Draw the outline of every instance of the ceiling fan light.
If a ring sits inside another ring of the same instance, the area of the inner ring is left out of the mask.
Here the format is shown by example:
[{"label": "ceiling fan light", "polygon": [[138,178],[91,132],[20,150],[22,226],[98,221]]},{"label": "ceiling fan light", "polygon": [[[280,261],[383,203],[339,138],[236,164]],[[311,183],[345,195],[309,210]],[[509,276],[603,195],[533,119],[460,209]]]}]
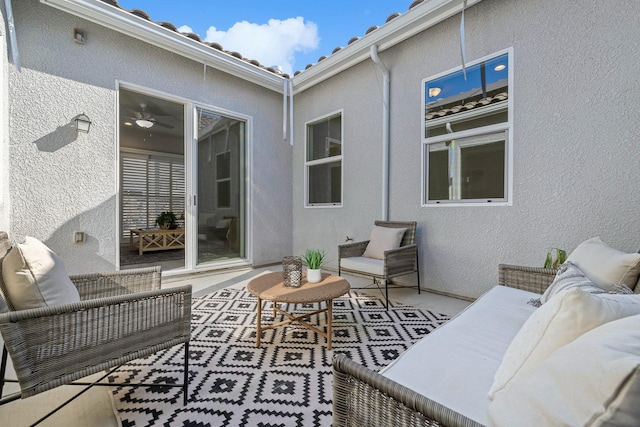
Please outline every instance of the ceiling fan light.
[{"label": "ceiling fan light", "polygon": [[152,121],[144,119],[137,119],[135,122],[137,126],[138,126],[145,129],[151,128],[154,124]]}]

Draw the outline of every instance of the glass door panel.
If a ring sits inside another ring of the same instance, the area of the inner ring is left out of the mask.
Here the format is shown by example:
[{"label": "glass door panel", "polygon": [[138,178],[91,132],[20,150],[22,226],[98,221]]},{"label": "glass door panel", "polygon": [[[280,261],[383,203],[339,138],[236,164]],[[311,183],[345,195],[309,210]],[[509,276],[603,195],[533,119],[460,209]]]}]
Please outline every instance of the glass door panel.
[{"label": "glass door panel", "polygon": [[226,261],[245,257],[245,156],[246,126],[244,121],[229,117],[197,107],[196,111],[197,129],[197,197],[196,210],[198,243],[197,248],[197,264]]},{"label": "glass door panel", "polygon": [[[120,189],[119,212],[120,270],[159,265],[163,271],[180,270],[185,268],[185,246],[188,241],[185,232],[185,200],[186,188],[184,143],[185,139],[184,118],[185,104],[124,88],[119,88],[119,109]],[[161,227],[158,221],[159,217],[166,212],[172,212],[176,220]]]}]

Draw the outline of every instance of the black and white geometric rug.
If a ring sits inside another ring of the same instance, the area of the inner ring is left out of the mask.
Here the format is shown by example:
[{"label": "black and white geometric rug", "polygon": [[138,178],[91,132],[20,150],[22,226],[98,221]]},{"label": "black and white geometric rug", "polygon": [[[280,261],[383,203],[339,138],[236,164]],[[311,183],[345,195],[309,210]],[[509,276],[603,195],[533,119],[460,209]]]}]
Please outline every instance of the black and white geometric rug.
[{"label": "black and white geometric rug", "polygon": [[[192,313],[192,338],[190,344],[190,377],[188,406],[182,406],[181,388],[141,388],[121,387],[112,389],[114,406],[123,426],[242,426],[285,427],[330,426],[332,393],[331,363],[333,354],[338,351],[370,369],[378,369],[387,365],[414,342],[448,320],[445,316],[399,304],[392,304],[387,312],[381,299],[351,293],[334,300],[332,350],[327,352],[325,339],[295,323],[265,331],[261,346],[255,348],[257,299],[244,290],[225,289],[200,298],[194,298]],[[113,381],[182,383],[183,346],[177,346],[149,357],[129,363],[112,376]],[[312,312],[320,307],[315,303],[287,307],[297,313]],[[272,323],[271,303],[266,303],[263,312],[263,324]],[[309,323],[326,327],[325,313],[311,317]]]}]

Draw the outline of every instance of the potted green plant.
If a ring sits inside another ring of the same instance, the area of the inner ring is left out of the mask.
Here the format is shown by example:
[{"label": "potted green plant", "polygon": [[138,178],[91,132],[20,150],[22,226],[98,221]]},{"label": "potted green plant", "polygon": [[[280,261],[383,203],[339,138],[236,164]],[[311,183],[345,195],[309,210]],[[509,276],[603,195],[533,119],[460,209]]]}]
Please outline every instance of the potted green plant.
[{"label": "potted green plant", "polygon": [[156,219],[156,223],[159,228],[168,229],[173,229],[177,228],[177,216],[171,210],[166,212],[162,212]]},{"label": "potted green plant", "polygon": [[307,249],[304,256],[301,257],[304,263],[307,267],[307,281],[311,283],[316,283],[322,281],[321,270],[325,260],[325,252],[321,250],[317,249]]},{"label": "potted green plant", "polygon": [[[567,258],[567,254],[565,250],[557,248],[552,248],[547,252],[543,268],[548,269],[556,269],[565,262]],[[555,249],[555,257],[552,256],[552,253]]]}]

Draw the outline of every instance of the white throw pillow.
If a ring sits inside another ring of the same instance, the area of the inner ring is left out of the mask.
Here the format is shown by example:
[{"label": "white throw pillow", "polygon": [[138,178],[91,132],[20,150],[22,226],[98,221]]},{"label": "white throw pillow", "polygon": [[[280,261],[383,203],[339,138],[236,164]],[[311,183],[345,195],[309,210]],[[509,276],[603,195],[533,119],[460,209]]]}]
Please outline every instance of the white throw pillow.
[{"label": "white throw pillow", "polygon": [[613,321],[594,329],[554,352],[550,357],[529,373],[515,381],[512,386],[489,404],[488,415],[493,426],[584,426],[639,426],[640,419],[640,314]]},{"label": "white throw pillow", "polygon": [[580,244],[569,256],[567,260],[578,266],[586,276],[590,278],[595,284],[608,290],[612,289],[615,284],[624,284],[633,290],[637,282],[640,272],[640,253],[627,253],[619,251],[606,245],[599,237],[595,237]]},{"label": "white throw pillow", "polygon": [[365,257],[379,259],[384,259],[384,253],[385,251],[398,248],[407,229],[405,228],[397,228],[374,226],[372,230],[370,240],[363,255]]},{"label": "white throw pillow", "polygon": [[571,342],[586,332],[605,323],[625,317],[640,314],[640,295],[598,294],[591,294],[579,288],[572,288],[560,293],[536,310],[527,320],[513,339],[503,357],[502,361],[495,374],[494,381],[488,395],[492,400],[508,388],[513,381],[529,372],[541,363],[555,350]]},{"label": "white throw pillow", "polygon": [[540,299],[541,304],[545,303],[552,297],[562,291],[576,287],[579,287],[587,292],[594,293],[605,293],[607,291],[593,283],[576,265],[568,261],[561,265],[552,284],[544,292]]},{"label": "white throw pillow", "polygon": [[33,308],[38,308],[80,301],[79,293],[69,277],[60,258],[44,244],[37,239],[27,236],[23,244],[15,244],[5,258],[2,264],[2,275],[8,293],[7,297],[17,311]]}]

